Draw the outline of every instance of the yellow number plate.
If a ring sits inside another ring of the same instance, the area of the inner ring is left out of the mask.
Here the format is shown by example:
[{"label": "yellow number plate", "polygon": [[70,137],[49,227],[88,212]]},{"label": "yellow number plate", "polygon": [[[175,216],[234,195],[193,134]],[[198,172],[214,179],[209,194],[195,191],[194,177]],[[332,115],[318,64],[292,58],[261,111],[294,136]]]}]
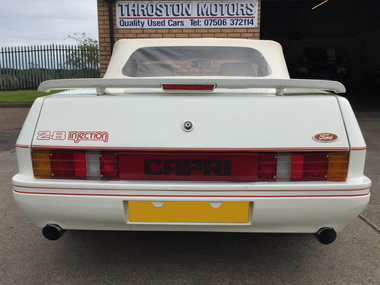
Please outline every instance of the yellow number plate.
[{"label": "yellow number plate", "polygon": [[249,223],[249,202],[224,202],[217,208],[212,207],[209,202],[165,202],[161,207],[157,207],[150,201],[128,201],[128,220],[132,222],[169,222],[216,223]]}]

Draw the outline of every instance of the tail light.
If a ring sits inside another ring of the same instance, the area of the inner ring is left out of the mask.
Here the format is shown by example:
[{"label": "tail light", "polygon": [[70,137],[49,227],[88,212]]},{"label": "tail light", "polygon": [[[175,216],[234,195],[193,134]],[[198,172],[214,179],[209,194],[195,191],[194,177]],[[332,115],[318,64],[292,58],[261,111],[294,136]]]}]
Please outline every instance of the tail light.
[{"label": "tail light", "polygon": [[52,177],[50,156],[50,152],[48,151],[41,151],[35,152],[36,151],[32,152],[32,160],[33,164],[34,176],[37,178],[50,178]]},{"label": "tail light", "polygon": [[277,155],[275,154],[260,154],[259,157],[259,163],[258,170],[259,168],[258,176],[258,180],[261,181],[276,181],[277,171]]},{"label": "tail light", "polygon": [[32,161],[35,178],[72,179],[134,180],[167,180],[190,181],[261,181],[265,182],[276,181],[345,181],[347,177],[349,156],[349,152],[297,152],[289,153],[281,152],[277,153],[239,152],[172,152],[114,151],[110,152],[104,151],[65,151],[56,150],[48,151],[32,150]]},{"label": "tail light", "polygon": [[326,180],[327,176],[328,166],[328,157],[327,153],[317,153],[319,154],[311,153],[313,154],[307,153],[303,153],[301,154],[296,154],[292,155],[291,176],[291,180],[294,181],[300,180],[301,181],[306,181],[310,180],[311,181]]},{"label": "tail light", "polygon": [[103,179],[115,179],[119,178],[119,170],[118,157],[118,153],[101,153],[99,157],[99,159],[100,165],[99,163],[100,171],[100,177]]},{"label": "tail light", "polygon": [[327,180],[332,181],[344,181],[347,179],[348,161],[348,153],[331,153],[329,154],[328,155],[328,165]]},{"label": "tail light", "polygon": [[50,154],[50,158],[51,176],[61,178],[73,178],[82,179],[86,178],[87,174],[86,169],[86,164],[85,153],[73,152],[54,152]]},{"label": "tail light", "polygon": [[32,159],[34,174],[36,178],[70,179],[116,179],[119,177],[118,170],[119,169],[118,162],[118,153],[114,152],[92,152],[70,151],[32,151]]}]

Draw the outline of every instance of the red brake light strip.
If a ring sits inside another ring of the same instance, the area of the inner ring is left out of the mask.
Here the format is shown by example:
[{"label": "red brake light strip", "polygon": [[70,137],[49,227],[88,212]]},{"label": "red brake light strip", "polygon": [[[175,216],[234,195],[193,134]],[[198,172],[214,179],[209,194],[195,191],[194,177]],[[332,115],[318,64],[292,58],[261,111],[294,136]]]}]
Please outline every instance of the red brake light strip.
[{"label": "red brake light strip", "polygon": [[179,90],[177,91],[183,90],[202,91],[212,91],[216,88],[216,84],[164,84],[166,83],[162,84],[161,85],[164,91],[165,90],[169,91],[172,90]]}]

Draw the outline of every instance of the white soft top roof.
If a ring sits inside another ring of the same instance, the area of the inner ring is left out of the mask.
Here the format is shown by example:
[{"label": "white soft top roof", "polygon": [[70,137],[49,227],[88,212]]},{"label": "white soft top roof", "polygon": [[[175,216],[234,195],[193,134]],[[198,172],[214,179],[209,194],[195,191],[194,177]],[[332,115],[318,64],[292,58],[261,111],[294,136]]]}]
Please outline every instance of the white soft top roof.
[{"label": "white soft top roof", "polygon": [[[273,93],[277,95],[293,95],[322,93],[327,94],[331,91],[335,93],[345,93],[345,87],[339,82],[323,80],[290,79],[285,61],[283,56],[282,47],[274,41],[260,40],[228,39],[207,38],[183,39],[136,39],[120,40],[115,44],[113,54],[110,61],[109,66],[104,78],[50,80],[41,83],[38,89],[42,91],[83,88],[96,88],[98,95],[107,94],[106,90],[118,88],[119,92],[113,91],[111,93],[124,93],[124,89],[137,89],[146,91],[150,89],[157,91],[163,89],[163,84],[182,85],[212,85],[220,90],[225,89],[231,90],[258,89],[260,90],[265,89],[271,90],[263,93]],[[123,73],[123,68],[132,54],[140,48],[163,47],[192,47],[225,47],[252,48],[259,52],[264,58],[271,71],[270,73],[259,77],[237,76],[168,76],[160,75],[160,77],[129,77]],[[193,91],[186,89],[178,92],[192,93]],[[202,91],[202,93],[213,93],[214,89],[207,91]],[[196,90],[195,93],[200,92]]]},{"label": "white soft top roof", "polygon": [[126,76],[122,74],[122,70],[129,57],[138,49],[146,47],[159,47],[166,46],[170,47],[179,46],[203,46],[208,47],[212,46],[231,47],[246,47],[255,49],[261,53],[267,62],[271,69],[272,73],[264,78],[283,79],[288,79],[289,76],[286,64],[284,59],[281,45],[274,41],[260,40],[230,39],[206,38],[193,38],[189,39],[167,38],[162,39],[126,39],[117,41],[114,46],[114,50],[106,73],[104,78],[125,78]]}]

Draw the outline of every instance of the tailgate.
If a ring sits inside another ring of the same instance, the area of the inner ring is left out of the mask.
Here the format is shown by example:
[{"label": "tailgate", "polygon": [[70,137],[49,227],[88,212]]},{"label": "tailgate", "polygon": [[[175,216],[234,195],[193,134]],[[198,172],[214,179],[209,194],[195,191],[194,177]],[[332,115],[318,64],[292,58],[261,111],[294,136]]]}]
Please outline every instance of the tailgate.
[{"label": "tailgate", "polygon": [[[65,97],[53,96],[45,99],[32,142],[33,147],[50,148],[122,149],[126,148],[139,149],[248,149],[263,151],[312,150],[348,150],[349,145],[338,102],[334,96],[252,96],[243,94],[223,95],[143,95],[138,94],[122,96],[99,96]],[[312,139],[319,133],[334,134],[333,139],[325,141]],[[183,126],[187,122],[191,122],[193,128],[189,131]]]}]

